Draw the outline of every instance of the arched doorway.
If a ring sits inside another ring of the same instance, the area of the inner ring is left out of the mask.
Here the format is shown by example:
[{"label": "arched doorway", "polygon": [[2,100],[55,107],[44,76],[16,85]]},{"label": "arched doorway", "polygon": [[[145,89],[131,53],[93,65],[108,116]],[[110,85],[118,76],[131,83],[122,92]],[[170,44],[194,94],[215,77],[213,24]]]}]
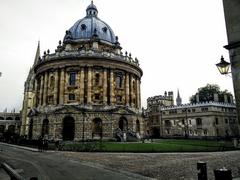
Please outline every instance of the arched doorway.
[{"label": "arched doorway", "polygon": [[140,123],[138,119],[136,122],[136,132],[139,133],[140,133]]},{"label": "arched doorway", "polygon": [[29,123],[29,127],[28,136],[29,139],[32,139],[33,125],[33,119],[31,119]]},{"label": "arched doorway", "polygon": [[42,137],[44,137],[44,136],[49,134],[49,120],[48,119],[44,119],[42,125]]},{"label": "arched doorway", "polygon": [[121,130],[122,131],[127,131],[128,127],[128,123],[126,118],[125,117],[121,117],[119,121],[119,127]]},{"label": "arched doorway", "polygon": [[95,118],[94,120],[93,118],[92,125],[92,138],[102,139],[102,120],[99,118]]},{"label": "arched doorway", "polygon": [[154,138],[159,138],[160,136],[160,129],[158,127],[154,127],[153,126],[152,131],[151,137]]},{"label": "arched doorway", "polygon": [[64,118],[63,123],[62,136],[63,140],[74,140],[75,128],[75,123],[74,119],[70,116],[68,116]]}]

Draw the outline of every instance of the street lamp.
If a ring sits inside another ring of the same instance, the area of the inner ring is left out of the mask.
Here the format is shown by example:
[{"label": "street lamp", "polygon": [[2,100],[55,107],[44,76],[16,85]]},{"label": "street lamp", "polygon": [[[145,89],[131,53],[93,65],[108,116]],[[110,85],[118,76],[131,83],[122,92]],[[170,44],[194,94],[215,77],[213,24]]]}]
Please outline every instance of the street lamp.
[{"label": "street lamp", "polygon": [[216,65],[219,71],[222,75],[226,75],[230,73],[229,70],[230,67],[230,63],[225,61],[223,56],[221,56],[220,63],[217,63]]}]

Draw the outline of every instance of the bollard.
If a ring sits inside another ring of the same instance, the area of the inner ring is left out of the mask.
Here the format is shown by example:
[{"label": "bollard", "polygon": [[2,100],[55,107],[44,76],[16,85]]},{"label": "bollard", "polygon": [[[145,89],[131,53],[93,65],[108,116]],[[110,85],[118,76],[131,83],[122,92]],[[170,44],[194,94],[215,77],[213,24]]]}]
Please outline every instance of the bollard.
[{"label": "bollard", "polygon": [[232,180],[232,175],[231,170],[229,170],[224,167],[221,169],[216,169],[214,170],[215,180]]},{"label": "bollard", "polygon": [[198,161],[200,162],[197,162],[198,177],[198,180],[207,180],[207,166],[206,162]]}]

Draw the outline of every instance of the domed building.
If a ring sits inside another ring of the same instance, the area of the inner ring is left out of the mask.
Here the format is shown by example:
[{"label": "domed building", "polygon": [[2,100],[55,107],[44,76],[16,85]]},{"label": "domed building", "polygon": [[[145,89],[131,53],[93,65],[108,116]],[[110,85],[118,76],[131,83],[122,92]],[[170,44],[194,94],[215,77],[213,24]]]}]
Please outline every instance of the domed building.
[{"label": "domed building", "polygon": [[98,11],[93,2],[86,8],[86,17],[78,20],[66,33],[62,43],[60,40],[55,53],[45,52],[40,58],[40,47],[39,43],[33,66],[25,83],[24,99],[22,113],[22,123],[21,134],[31,138],[36,139],[41,136],[46,136],[50,139],[74,140],[105,139],[109,139],[116,138],[123,141],[131,137],[140,138],[143,134],[143,120],[141,114],[141,93],[140,88],[141,78],[143,73],[140,67],[137,58],[132,58],[130,54],[121,52],[121,47],[117,37],[109,25],[103,21],[98,16]]}]

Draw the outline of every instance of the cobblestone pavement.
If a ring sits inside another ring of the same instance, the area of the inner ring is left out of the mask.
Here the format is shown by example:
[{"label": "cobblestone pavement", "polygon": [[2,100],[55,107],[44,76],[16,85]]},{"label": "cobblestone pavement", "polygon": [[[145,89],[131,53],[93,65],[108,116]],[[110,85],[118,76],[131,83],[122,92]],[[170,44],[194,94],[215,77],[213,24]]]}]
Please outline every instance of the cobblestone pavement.
[{"label": "cobblestone pavement", "polygon": [[141,175],[162,180],[197,180],[197,172],[196,165],[198,161],[202,161],[207,162],[208,174],[208,179],[213,179],[213,169],[216,169],[224,167],[232,170],[233,177],[240,177],[240,151],[233,151],[229,152],[224,152],[202,153],[93,153],[71,152],[58,152],[70,159],[102,166],[106,168],[118,171],[125,171],[133,173],[141,174]]}]

